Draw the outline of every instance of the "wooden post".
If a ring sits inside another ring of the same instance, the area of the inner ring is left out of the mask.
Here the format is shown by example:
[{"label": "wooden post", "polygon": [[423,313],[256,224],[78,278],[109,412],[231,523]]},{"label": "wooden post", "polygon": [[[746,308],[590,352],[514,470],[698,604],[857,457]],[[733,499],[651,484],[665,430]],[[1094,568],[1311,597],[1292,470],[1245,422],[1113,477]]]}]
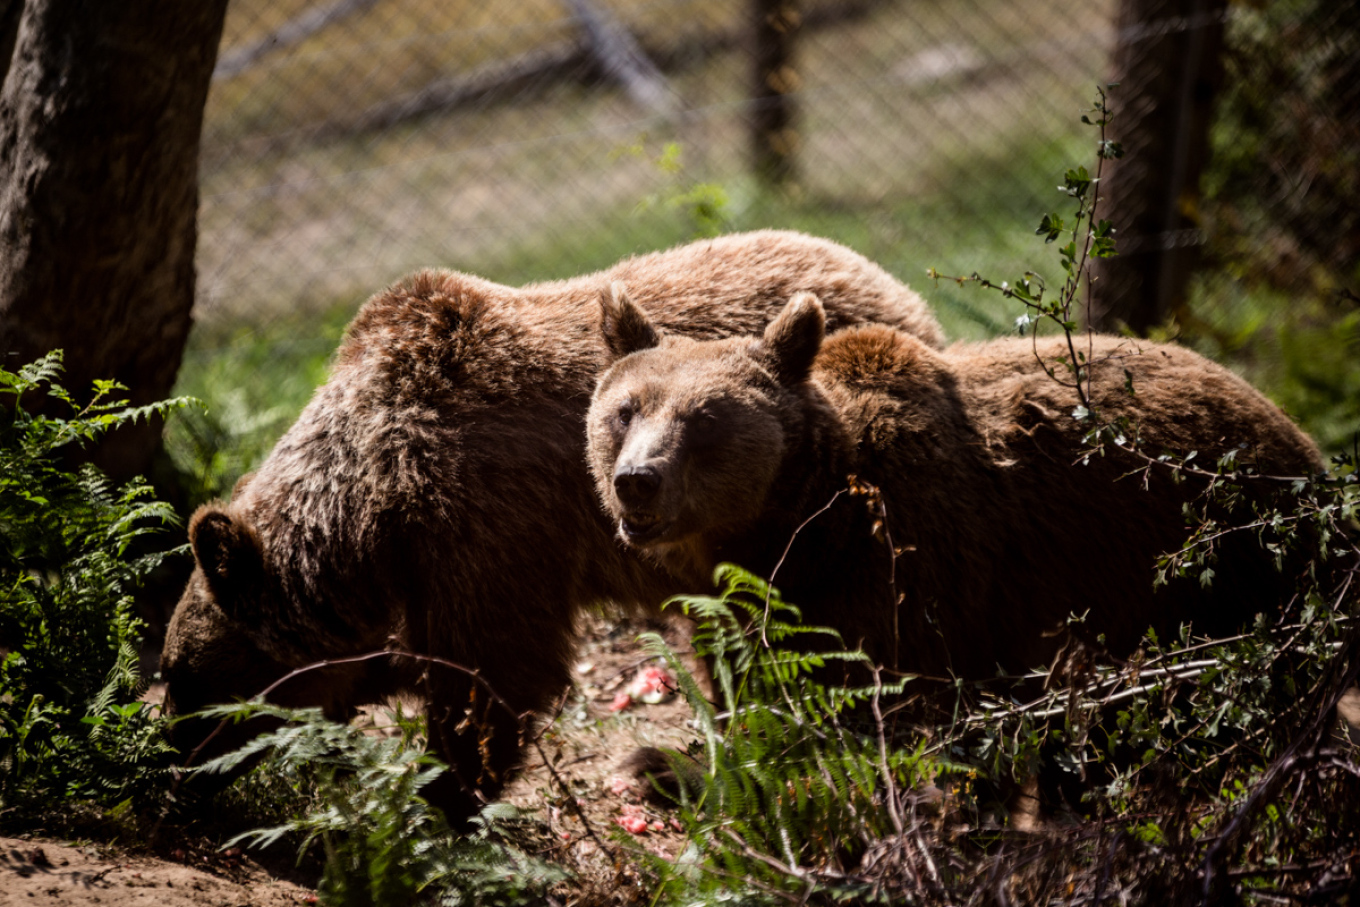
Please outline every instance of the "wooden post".
[{"label": "wooden post", "polygon": [[1212,108],[1222,80],[1221,52],[1227,0],[1122,0],[1117,17],[1117,40],[1112,63],[1118,85],[1109,95],[1114,116],[1112,138],[1124,144],[1124,158],[1108,163],[1097,216],[1114,224],[1117,257],[1097,261],[1087,307],[1088,322],[1100,331],[1128,329],[1143,335],[1181,309],[1202,243],[1198,222],[1199,179],[1208,158]]},{"label": "wooden post", "polygon": [[759,180],[770,186],[785,186],[796,174],[796,156],[799,146],[799,136],[795,126],[797,112],[795,94],[802,84],[793,62],[797,33],[802,21],[796,0],[752,0],[752,52],[753,72],[750,122],[753,171]]}]

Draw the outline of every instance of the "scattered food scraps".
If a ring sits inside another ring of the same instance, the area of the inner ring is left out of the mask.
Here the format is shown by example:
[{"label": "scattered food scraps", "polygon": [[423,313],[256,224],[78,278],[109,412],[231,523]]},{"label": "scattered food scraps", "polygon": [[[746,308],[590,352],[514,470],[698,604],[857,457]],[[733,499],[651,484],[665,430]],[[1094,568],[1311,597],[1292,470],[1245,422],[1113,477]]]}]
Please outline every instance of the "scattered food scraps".
[{"label": "scattered food scraps", "polygon": [[620,816],[615,820],[618,825],[634,835],[645,835],[652,826],[648,819],[642,806],[635,804],[624,804],[621,808]]},{"label": "scattered food scraps", "polygon": [[635,699],[650,704],[658,704],[674,696],[677,690],[676,681],[666,670],[658,666],[647,666],[640,670],[628,688],[629,694]]},{"label": "scattered food scraps", "polygon": [[634,702],[641,702],[647,704],[659,704],[673,697],[678,689],[676,681],[664,668],[654,665],[641,668],[626,688],[617,694],[609,707],[611,711],[621,711],[627,708]]}]

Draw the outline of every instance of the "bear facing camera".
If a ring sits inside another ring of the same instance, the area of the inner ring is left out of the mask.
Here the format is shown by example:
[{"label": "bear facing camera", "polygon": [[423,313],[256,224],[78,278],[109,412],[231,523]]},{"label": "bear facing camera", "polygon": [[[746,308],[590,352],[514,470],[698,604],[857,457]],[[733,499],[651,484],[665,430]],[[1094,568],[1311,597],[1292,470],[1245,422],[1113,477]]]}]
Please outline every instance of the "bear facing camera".
[{"label": "bear facing camera", "polygon": [[[887,668],[933,676],[979,679],[1051,663],[1070,615],[1087,615],[1079,631],[1116,654],[1127,654],[1150,627],[1164,633],[1190,621],[1196,633],[1228,633],[1282,602],[1291,583],[1253,532],[1230,533],[1221,540],[1213,585],[1180,579],[1154,590],[1154,565],[1160,555],[1180,549],[1189,534],[1181,508],[1204,492],[1205,480],[1153,466],[1133,451],[1112,446],[1086,459],[1088,425],[1072,417],[1077,393],[1044,371],[1065,375],[1066,340],[1016,338],[937,349],[882,324],[848,327],[826,337],[825,312],[813,294],[797,293],[759,336],[700,341],[659,330],[621,291],[602,301],[604,343],[617,358],[596,386],[587,420],[589,460],[598,495],[619,539],[694,591],[710,591],[715,565],[729,561],[770,579],[810,624],[829,626]],[[1203,463],[1239,447],[1238,466],[1271,476],[1307,476],[1323,467],[1316,445],[1268,400],[1232,373],[1182,347],[1096,335],[1079,340],[1092,368],[1091,403],[1102,418],[1127,420],[1143,452],[1199,453]],[[877,488],[885,514],[870,512],[863,496],[848,494],[852,478]],[[1288,483],[1263,480],[1244,484],[1248,502],[1285,491]]]}]

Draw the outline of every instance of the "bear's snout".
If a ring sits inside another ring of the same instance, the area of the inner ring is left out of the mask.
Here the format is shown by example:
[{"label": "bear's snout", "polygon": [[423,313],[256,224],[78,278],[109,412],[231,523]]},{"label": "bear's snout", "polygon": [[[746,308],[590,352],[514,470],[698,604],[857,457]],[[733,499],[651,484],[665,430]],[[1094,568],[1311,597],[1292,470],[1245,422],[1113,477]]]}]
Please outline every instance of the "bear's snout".
[{"label": "bear's snout", "polygon": [[613,480],[614,490],[620,502],[628,509],[641,509],[652,503],[655,499],[662,483],[661,475],[655,467],[648,465],[621,465],[615,469]]}]

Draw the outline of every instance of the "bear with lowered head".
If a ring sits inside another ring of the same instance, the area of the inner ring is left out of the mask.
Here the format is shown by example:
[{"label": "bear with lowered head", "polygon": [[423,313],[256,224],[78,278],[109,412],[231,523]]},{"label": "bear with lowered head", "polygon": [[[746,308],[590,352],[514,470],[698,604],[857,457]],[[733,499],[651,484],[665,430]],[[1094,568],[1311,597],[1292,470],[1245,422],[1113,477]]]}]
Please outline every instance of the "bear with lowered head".
[{"label": "bear with lowered head", "polygon": [[[1219,539],[1214,583],[1181,578],[1154,589],[1157,557],[1181,548],[1189,533],[1182,507],[1204,491],[1204,481],[1149,462],[1118,445],[1086,458],[1088,427],[1072,415],[1078,400],[1059,358],[1069,356],[1065,339],[1010,339],[938,349],[881,324],[851,327],[825,338],[826,314],[813,294],[797,294],[760,336],[703,341],[672,334],[620,294],[604,301],[604,340],[616,358],[595,391],[587,423],[590,464],[600,498],[620,540],[694,590],[708,590],[716,563],[730,561],[769,578],[809,623],[836,628],[849,647],[863,647],[877,664],[930,676],[979,679],[1051,663],[1070,615],[1086,615],[1077,631],[1126,655],[1150,626],[1166,633],[1187,620],[1197,633],[1226,633],[1280,601],[1288,581],[1251,531]],[[1091,409],[1121,424],[1149,454],[1197,451],[1205,463],[1236,447],[1238,467],[1273,476],[1307,476],[1322,468],[1317,446],[1263,396],[1225,369],[1177,346],[1099,336],[1079,341],[1091,363]],[[878,507],[846,492],[853,478],[878,489]],[[1244,486],[1247,498],[1289,486],[1264,479]]]},{"label": "bear with lowered head", "polygon": [[[277,686],[268,698],[286,706],[320,706],[335,719],[396,693],[425,699],[431,749],[452,766],[426,793],[456,821],[495,794],[518,755],[523,716],[549,708],[569,686],[575,621],[582,608],[609,601],[627,608],[653,608],[676,589],[673,578],[635,557],[614,539],[611,521],[600,511],[585,463],[585,417],[591,392],[608,356],[598,328],[600,294],[623,280],[648,318],[670,333],[704,339],[758,331],[799,289],[818,293],[835,325],[884,322],[939,347],[941,330],[919,296],[872,263],[841,245],[791,232],[761,230],[632,258],[598,274],[515,289],[454,272],[422,272],[372,297],[350,325],[329,378],[254,475],[239,482],[230,502],[204,506],[188,527],[197,566],[169,626],[162,661],[169,713],[181,715],[259,693],[297,667],[393,648],[442,659],[459,667],[400,657],[365,658],[302,673]],[[217,723],[194,718],[175,725],[175,740],[184,758],[199,763],[261,729],[257,721],[215,732]]]}]

